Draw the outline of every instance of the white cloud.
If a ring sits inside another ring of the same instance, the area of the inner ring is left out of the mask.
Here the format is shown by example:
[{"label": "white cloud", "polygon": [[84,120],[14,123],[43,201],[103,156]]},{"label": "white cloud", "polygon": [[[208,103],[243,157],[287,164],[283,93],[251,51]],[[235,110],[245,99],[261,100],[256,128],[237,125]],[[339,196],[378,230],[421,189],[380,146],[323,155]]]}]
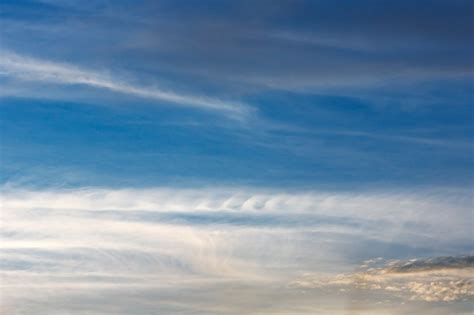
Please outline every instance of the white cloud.
[{"label": "white cloud", "polygon": [[241,118],[248,114],[251,108],[244,104],[237,102],[227,102],[217,99],[199,95],[192,95],[163,90],[155,86],[144,87],[128,83],[123,80],[117,79],[115,75],[111,74],[100,73],[87,69],[80,68],[67,64],[52,62],[23,56],[13,53],[5,51],[0,51],[0,75],[25,81],[34,82],[67,85],[83,85],[138,97],[148,99],[167,102],[182,106],[200,109],[220,112],[231,117]]},{"label": "white cloud", "polygon": [[345,192],[306,191],[294,192],[279,190],[249,188],[219,188],[209,187],[198,189],[150,188],[140,189],[120,189],[92,188],[45,190],[29,190],[10,188],[3,189],[2,202],[5,208],[14,211],[38,209],[63,210],[83,210],[92,211],[103,210],[195,213],[216,212],[240,214],[244,213],[286,215],[316,215],[339,220],[338,225],[346,222],[363,223],[371,226],[373,233],[379,233],[380,237],[395,237],[403,231],[431,237],[437,237],[443,235],[443,239],[470,238],[471,199],[467,191],[457,190],[436,191],[432,190],[414,192],[392,191],[350,193]]},{"label": "white cloud", "polygon": [[[390,245],[394,242],[408,246],[422,245],[437,248],[440,243],[450,244],[471,233],[459,223],[470,216],[469,204],[459,192],[438,196],[434,193],[372,192],[355,193],[312,191],[287,191],[272,189],[210,187],[195,189],[173,188],[121,189],[97,188],[32,190],[4,186],[2,193],[2,222],[0,250],[1,260],[0,270],[2,301],[6,309],[39,309],[38,314],[87,312],[87,307],[94,309],[94,313],[130,313],[127,304],[139,303],[143,313],[151,313],[146,308],[159,309],[163,315],[189,311],[206,314],[314,314],[315,298],[285,287],[298,273],[318,269],[324,279],[322,286],[335,285],[345,288],[354,284],[354,275],[333,277],[333,273],[349,268],[363,259],[367,269],[384,262],[381,258],[371,259],[364,254],[360,260],[347,255],[358,245],[363,252],[369,251],[373,240]],[[408,292],[417,300],[427,300],[430,296],[445,300],[456,299],[469,289],[469,284],[452,273],[441,275],[440,271],[406,282],[402,288],[398,280],[382,281],[388,277],[367,271],[359,273],[373,290],[394,294]],[[334,310],[333,298],[322,292],[318,299],[321,310]],[[447,206],[456,218],[436,217]],[[309,276],[298,281],[302,289],[305,281],[314,287],[315,280]],[[118,297],[120,308],[112,310],[107,305]],[[402,266],[392,261],[385,269]],[[430,276],[436,284],[426,288]],[[451,293],[440,295],[447,285]],[[79,305],[76,311],[71,311],[71,303]],[[129,292],[140,292],[132,298]],[[455,231],[448,236],[444,231]]]}]

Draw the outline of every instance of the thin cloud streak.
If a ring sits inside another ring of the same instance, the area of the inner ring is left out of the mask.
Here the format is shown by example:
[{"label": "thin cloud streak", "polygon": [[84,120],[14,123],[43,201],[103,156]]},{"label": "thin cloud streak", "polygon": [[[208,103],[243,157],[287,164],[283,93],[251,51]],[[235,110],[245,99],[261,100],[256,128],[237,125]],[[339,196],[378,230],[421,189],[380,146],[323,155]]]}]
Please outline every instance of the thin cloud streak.
[{"label": "thin cloud streak", "polygon": [[123,81],[112,78],[112,74],[105,74],[79,68],[71,65],[42,60],[23,56],[10,52],[2,51],[0,61],[0,75],[25,81],[34,81],[43,83],[47,83],[67,85],[72,85],[76,84],[83,85],[152,100],[169,102],[180,106],[196,108],[203,110],[220,112],[230,117],[237,118],[242,118],[249,114],[252,110],[249,106],[238,102],[232,103],[216,99],[198,95],[181,94],[176,92],[162,90],[156,87],[143,87],[127,83]]}]

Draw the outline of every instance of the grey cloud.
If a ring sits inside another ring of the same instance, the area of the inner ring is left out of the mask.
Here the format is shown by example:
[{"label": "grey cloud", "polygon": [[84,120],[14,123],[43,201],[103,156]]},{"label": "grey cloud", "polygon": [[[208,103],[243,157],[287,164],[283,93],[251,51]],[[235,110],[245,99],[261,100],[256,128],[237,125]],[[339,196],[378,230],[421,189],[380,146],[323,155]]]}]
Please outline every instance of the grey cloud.
[{"label": "grey cloud", "polygon": [[[446,256],[423,259],[414,259],[402,261],[386,261],[379,259],[364,262],[364,264],[360,266],[361,270],[350,274],[341,274],[330,277],[323,277],[311,274],[305,275],[290,283],[290,287],[302,289],[319,289],[351,291],[363,290],[380,291],[386,295],[406,300],[432,302],[447,302],[471,299],[474,295],[474,256]],[[376,267],[377,263],[383,266]]]},{"label": "grey cloud", "polygon": [[[177,84],[213,90],[217,86],[227,88],[226,93],[250,93],[263,88],[290,89],[375,86],[389,82],[391,86],[403,82],[472,76],[472,27],[471,20],[472,4],[468,1],[421,1],[411,2],[367,0],[355,3],[334,4],[321,1],[242,1],[235,3],[215,1],[201,2],[197,5],[178,1],[142,1],[139,6],[117,1],[112,5],[98,1],[88,9],[73,6],[50,7],[51,12],[62,10],[60,15],[36,12],[37,21],[28,21],[29,25],[37,23],[44,26],[27,32],[14,24],[22,19],[6,16],[5,46],[25,52],[31,49],[25,41],[32,32],[44,42],[44,54],[110,68],[116,66],[140,73],[142,79],[167,78]],[[81,54],[45,44],[50,42],[51,33],[45,25],[51,25],[62,30],[52,37],[61,36],[60,44],[81,45]],[[87,40],[94,45],[82,46]],[[125,66],[123,59],[129,60]]]},{"label": "grey cloud", "polygon": [[470,268],[474,268],[474,256],[467,256],[453,257],[448,256],[444,257],[436,257],[424,259],[416,259],[408,261],[396,262],[392,264],[387,268],[387,272],[398,273],[418,272],[427,271],[434,271],[442,269],[455,269]]}]

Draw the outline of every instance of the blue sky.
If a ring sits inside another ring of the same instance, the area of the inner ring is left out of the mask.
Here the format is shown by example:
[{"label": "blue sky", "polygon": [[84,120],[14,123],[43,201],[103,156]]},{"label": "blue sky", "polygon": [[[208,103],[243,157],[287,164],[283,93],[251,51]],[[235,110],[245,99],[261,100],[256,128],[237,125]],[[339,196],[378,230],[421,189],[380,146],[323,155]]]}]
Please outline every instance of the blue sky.
[{"label": "blue sky", "polygon": [[[112,184],[159,185],[168,182],[202,181],[272,185],[342,185],[422,185],[463,184],[472,182],[472,84],[470,72],[472,67],[471,14],[468,3],[456,2],[448,6],[442,2],[361,3],[347,2],[343,11],[323,2],[296,3],[204,2],[199,4],[184,2],[92,2],[86,6],[73,2],[40,2],[4,1],[2,8],[2,49],[5,54],[16,54],[19,63],[25,65],[21,58],[30,58],[32,65],[21,69],[6,57],[2,65],[3,174],[4,182],[32,176],[41,169],[40,180],[50,172],[56,178],[55,169],[96,174],[85,178],[67,180],[65,184],[108,185]],[[119,86],[111,89],[98,82],[86,83],[66,77],[78,77],[76,70]],[[172,102],[166,97],[146,95],[160,91],[183,95],[189,100]],[[217,110],[194,102],[205,98],[223,103]],[[54,72],[54,66],[74,68],[62,77]],[[47,63],[50,73],[36,73]],[[237,109],[229,112],[226,106]]]},{"label": "blue sky", "polygon": [[[281,314],[327,313],[340,299],[363,314],[382,313],[369,302],[389,300],[397,305],[408,298],[400,314],[465,311],[472,287],[456,290],[469,293],[434,298],[425,292],[441,292],[446,279],[437,274],[419,275],[420,288],[399,284],[398,270],[390,280],[358,269],[363,261],[381,257],[379,272],[392,265],[390,260],[428,259],[427,257],[455,257],[472,254],[473,100],[473,3],[469,1],[3,1],[0,4],[0,180],[5,204],[4,305],[7,312],[23,303],[25,315],[38,302],[45,314],[83,312],[83,307],[95,314],[128,313],[130,305],[139,300],[138,314],[152,314],[148,306],[163,314],[275,314],[275,310],[267,304],[278,296]],[[29,287],[38,299],[28,304],[14,288],[40,276],[45,287],[59,287],[58,274],[68,274],[73,295],[63,295],[57,305],[40,302],[48,299],[47,293]],[[112,258],[116,271],[125,273],[128,258],[135,267],[128,275],[141,293],[114,310],[98,307],[117,296],[124,297],[120,280],[100,274]],[[150,288],[139,267],[161,279],[166,273],[176,276],[169,280],[170,289]],[[238,297],[253,307],[239,309],[237,300],[212,304],[221,291],[235,287]],[[383,282],[389,288],[383,292],[365,291],[347,279],[367,278],[367,287]],[[100,292],[83,301],[81,282]],[[332,288],[340,272],[351,288]],[[302,274],[322,273],[326,280],[301,280]],[[269,295],[253,300],[250,297],[268,284]],[[213,288],[204,297],[192,290],[205,285]],[[428,276],[440,282],[440,287],[425,287]],[[105,226],[101,236],[83,225]],[[450,276],[452,281],[468,281],[460,276],[464,269]],[[412,292],[396,295],[395,303],[385,295],[387,292]],[[12,280],[27,265],[25,280]],[[190,290],[190,298],[182,300],[177,291]],[[158,271],[149,266],[152,260],[164,268]],[[350,292],[362,297],[354,306]],[[183,235],[183,240],[169,240],[170,235]],[[202,253],[202,260],[185,253]],[[90,272],[104,279],[87,279]],[[64,222],[71,230],[63,230],[58,222]],[[67,308],[69,302],[77,303],[77,309]],[[259,248],[271,248],[267,256]],[[316,309],[309,296],[319,301]]]}]

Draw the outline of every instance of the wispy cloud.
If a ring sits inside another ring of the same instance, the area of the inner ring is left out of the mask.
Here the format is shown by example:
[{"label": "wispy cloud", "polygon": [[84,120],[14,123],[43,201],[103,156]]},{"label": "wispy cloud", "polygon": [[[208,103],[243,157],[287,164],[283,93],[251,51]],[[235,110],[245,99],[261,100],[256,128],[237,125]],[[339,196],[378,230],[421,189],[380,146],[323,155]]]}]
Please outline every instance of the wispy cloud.
[{"label": "wispy cloud", "polygon": [[83,85],[152,100],[166,102],[186,107],[191,107],[204,110],[221,112],[226,115],[238,118],[242,118],[251,111],[250,107],[239,102],[228,102],[200,95],[193,95],[163,90],[155,86],[145,87],[128,83],[123,80],[118,79],[111,73],[107,74],[96,72],[92,70],[80,68],[72,65],[37,59],[23,56],[10,52],[2,51],[0,61],[0,74],[12,78],[24,81],[68,85]]},{"label": "wispy cloud", "polygon": [[[170,314],[191,309],[199,314],[275,314],[279,310],[292,310],[295,305],[301,305],[300,309],[281,314],[313,314],[315,300],[286,286],[297,274],[316,269],[330,279],[333,272],[350,268],[357,262],[396,244],[399,248],[390,254],[405,257],[413,247],[435,250],[440,243],[453,244],[469,237],[470,227],[460,221],[469,221],[470,213],[469,198],[462,192],[451,191],[440,195],[429,192],[366,192],[352,193],[329,191],[288,191],[248,187],[166,188],[126,189],[92,188],[33,190],[11,187],[2,187],[2,224],[0,252],[2,260],[0,267],[3,307],[6,312],[21,306],[27,313],[40,308],[39,314],[45,314],[70,308],[72,301],[78,304],[77,313],[89,307],[97,314],[113,312],[104,302],[120,296],[120,309],[114,313],[127,313],[126,303],[134,303],[124,292],[136,291],[141,309],[135,312],[147,313],[147,307]],[[433,293],[423,286],[433,272],[440,273],[437,261],[424,261],[421,270],[430,274],[403,287],[419,299],[426,300],[442,291],[441,300],[458,299],[470,286],[451,274],[459,271],[458,265],[445,259],[440,263],[449,275],[434,281],[443,283],[441,288],[429,284]],[[420,275],[420,267],[412,261],[412,268],[400,262],[376,271],[368,270],[369,261],[365,271],[359,271],[371,285],[375,277],[408,277],[403,268]],[[321,294],[320,310],[331,309],[331,298]],[[314,287],[315,279],[306,277],[297,283],[301,288],[309,282]],[[354,275],[337,278],[352,285]],[[398,288],[391,279],[386,283],[387,291]],[[333,285],[333,280],[328,280],[323,286]],[[449,215],[439,215],[449,208]],[[187,292],[185,299],[177,292]],[[55,295],[55,302],[51,302],[51,294]]]}]

